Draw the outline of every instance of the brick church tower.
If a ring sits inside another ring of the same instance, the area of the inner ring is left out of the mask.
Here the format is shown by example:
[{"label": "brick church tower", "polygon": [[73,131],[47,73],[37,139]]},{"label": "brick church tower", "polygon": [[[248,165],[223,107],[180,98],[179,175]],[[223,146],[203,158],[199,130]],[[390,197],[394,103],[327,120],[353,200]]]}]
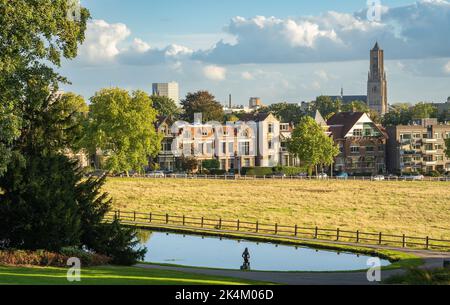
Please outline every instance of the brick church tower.
[{"label": "brick church tower", "polygon": [[384,52],[379,46],[377,41],[374,47],[370,52],[370,69],[368,77],[368,104],[371,109],[377,112],[381,115],[385,115],[388,111],[387,90],[387,83],[386,74],[384,68]]}]

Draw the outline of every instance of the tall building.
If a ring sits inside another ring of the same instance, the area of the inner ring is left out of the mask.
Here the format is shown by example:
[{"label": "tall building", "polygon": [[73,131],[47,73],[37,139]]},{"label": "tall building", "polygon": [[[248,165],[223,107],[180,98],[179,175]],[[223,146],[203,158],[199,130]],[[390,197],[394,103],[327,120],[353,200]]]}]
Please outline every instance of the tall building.
[{"label": "tall building", "polygon": [[368,77],[368,95],[367,93],[368,104],[371,109],[378,112],[381,116],[388,112],[387,89],[387,84],[386,73],[384,69],[384,52],[379,46],[378,41],[370,52],[370,69]]},{"label": "tall building", "polygon": [[263,105],[261,98],[257,97],[251,97],[249,101],[249,108],[253,110],[256,110],[264,106]]},{"label": "tall building", "polygon": [[154,83],[152,87],[153,95],[162,96],[164,96],[169,98],[173,100],[178,104],[180,100],[179,93],[179,84],[175,82],[171,82],[169,83]]}]

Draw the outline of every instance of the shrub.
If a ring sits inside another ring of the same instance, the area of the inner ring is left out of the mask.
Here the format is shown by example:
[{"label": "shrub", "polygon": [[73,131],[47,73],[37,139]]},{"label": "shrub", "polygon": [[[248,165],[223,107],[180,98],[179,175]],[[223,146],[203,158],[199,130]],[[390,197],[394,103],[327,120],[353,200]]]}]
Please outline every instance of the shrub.
[{"label": "shrub", "polygon": [[254,176],[269,176],[274,174],[273,169],[274,168],[266,167],[252,167],[250,168],[242,168],[241,173],[243,174],[241,175]]},{"label": "shrub", "polygon": [[287,176],[293,176],[298,175],[307,171],[307,169],[300,167],[293,167],[280,166],[273,168],[273,170],[276,173],[281,173],[286,175]]}]

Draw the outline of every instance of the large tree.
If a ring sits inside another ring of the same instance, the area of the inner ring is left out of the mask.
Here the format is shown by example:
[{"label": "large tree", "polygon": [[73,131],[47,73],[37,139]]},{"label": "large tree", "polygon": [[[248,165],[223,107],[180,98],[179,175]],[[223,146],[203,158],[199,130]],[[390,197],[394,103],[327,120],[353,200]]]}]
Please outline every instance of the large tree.
[{"label": "large tree", "polygon": [[99,148],[106,155],[106,160],[105,169],[115,172],[127,172],[131,170],[142,171],[143,167],[148,165],[148,158],[157,155],[160,149],[162,137],[157,131],[154,124],[156,120],[157,112],[152,106],[150,97],[144,91],[136,91],[131,94],[128,91],[117,88],[105,89],[98,92],[91,98],[91,102],[85,142],[87,147],[91,154],[95,154]]},{"label": "large tree", "polygon": [[305,115],[301,108],[298,104],[290,103],[282,102],[284,103],[279,103],[273,104],[260,110],[260,112],[270,112],[279,118],[282,122],[298,124],[303,116]]},{"label": "large tree", "polygon": [[312,106],[311,109],[314,114],[317,110],[324,116],[325,120],[329,119],[332,115],[339,112],[341,108],[342,103],[339,99],[333,100],[331,97],[327,96],[320,96],[316,98],[316,100],[312,102]]},{"label": "large tree", "polygon": [[333,139],[326,135],[322,127],[317,124],[313,118],[307,116],[302,118],[300,122],[292,133],[292,137],[287,145],[289,152],[293,154],[300,159],[303,164],[307,166],[309,170],[309,174],[312,174],[313,167],[316,167],[316,174],[318,165],[331,165],[333,162],[335,157],[339,154],[339,147],[334,143]]},{"label": "large tree", "polygon": [[[84,180],[76,164],[60,153],[75,144],[80,126],[81,100],[73,96],[60,97],[56,92],[60,83],[67,81],[54,70],[59,67],[63,58],[71,59],[76,56],[79,43],[83,43],[89,11],[80,7],[76,19],[69,17],[74,1],[64,0],[0,0],[0,191],[0,248],[45,249],[57,251],[66,246],[73,246],[112,256],[117,263],[119,257],[128,262],[142,257],[143,251],[135,251],[133,242],[116,243],[113,247],[108,241],[114,240],[129,241],[135,237],[134,233],[122,229],[119,223],[111,225],[103,223],[105,214],[110,208],[110,202],[100,190],[105,180]],[[102,240],[92,241],[87,237],[98,231],[106,232]]]},{"label": "large tree", "polygon": [[428,118],[437,118],[438,113],[438,109],[434,106],[433,105],[428,103],[421,102],[419,103],[418,103],[412,107],[411,112],[412,117],[414,120]]},{"label": "large tree", "polygon": [[188,93],[185,99],[181,103],[182,107],[184,111],[184,120],[193,122],[195,113],[202,113],[204,122],[213,121],[223,122],[225,114],[223,108],[221,104],[215,100],[215,98],[212,94],[207,91],[200,91],[193,93]]},{"label": "large tree", "polygon": [[153,106],[157,111],[159,115],[176,117],[180,114],[180,110],[175,101],[169,98],[164,96],[152,95],[151,98]]}]

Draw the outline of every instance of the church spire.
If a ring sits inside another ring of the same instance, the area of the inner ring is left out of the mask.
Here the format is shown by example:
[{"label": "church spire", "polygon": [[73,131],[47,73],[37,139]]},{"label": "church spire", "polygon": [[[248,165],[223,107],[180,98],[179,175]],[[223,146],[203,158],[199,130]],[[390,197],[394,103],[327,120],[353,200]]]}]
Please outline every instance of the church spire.
[{"label": "church spire", "polygon": [[377,51],[381,49],[380,48],[378,42],[379,41],[377,41],[373,49],[373,51]]}]

